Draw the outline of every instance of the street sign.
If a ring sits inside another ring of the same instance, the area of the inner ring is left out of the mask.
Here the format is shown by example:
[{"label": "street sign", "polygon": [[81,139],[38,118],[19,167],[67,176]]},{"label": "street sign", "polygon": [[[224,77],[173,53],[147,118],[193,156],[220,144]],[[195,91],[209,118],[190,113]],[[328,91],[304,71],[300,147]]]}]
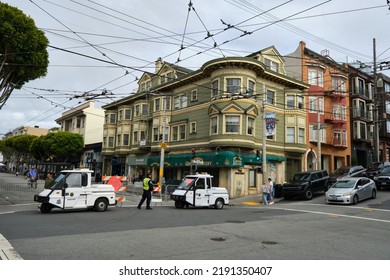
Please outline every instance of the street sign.
[{"label": "street sign", "polygon": [[[321,124],[320,127],[320,129],[325,129],[327,126],[327,124]],[[314,124],[313,126],[313,130],[317,130],[318,128],[318,124]]]},{"label": "street sign", "polygon": [[165,142],[162,142],[160,145],[161,148],[164,149],[168,146],[167,145]]}]

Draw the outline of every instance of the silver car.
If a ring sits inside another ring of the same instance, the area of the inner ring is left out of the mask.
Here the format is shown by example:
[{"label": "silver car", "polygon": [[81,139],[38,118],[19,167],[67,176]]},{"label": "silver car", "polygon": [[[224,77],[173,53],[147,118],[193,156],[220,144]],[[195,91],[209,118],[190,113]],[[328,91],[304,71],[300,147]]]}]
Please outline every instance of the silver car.
[{"label": "silver car", "polygon": [[356,204],[360,201],[370,198],[375,199],[377,192],[376,186],[374,181],[368,178],[364,177],[357,178],[352,178],[340,179],[335,183],[333,184],[325,194],[325,199],[326,203],[339,204]]}]

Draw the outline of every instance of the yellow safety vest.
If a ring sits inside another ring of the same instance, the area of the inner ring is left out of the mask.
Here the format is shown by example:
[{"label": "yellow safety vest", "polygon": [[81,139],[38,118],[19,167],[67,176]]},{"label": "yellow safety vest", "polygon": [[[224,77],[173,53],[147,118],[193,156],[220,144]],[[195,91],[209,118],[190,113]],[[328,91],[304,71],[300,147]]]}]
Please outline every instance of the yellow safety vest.
[{"label": "yellow safety vest", "polygon": [[149,190],[149,181],[152,179],[148,178],[145,178],[143,181],[143,189],[145,190]]}]

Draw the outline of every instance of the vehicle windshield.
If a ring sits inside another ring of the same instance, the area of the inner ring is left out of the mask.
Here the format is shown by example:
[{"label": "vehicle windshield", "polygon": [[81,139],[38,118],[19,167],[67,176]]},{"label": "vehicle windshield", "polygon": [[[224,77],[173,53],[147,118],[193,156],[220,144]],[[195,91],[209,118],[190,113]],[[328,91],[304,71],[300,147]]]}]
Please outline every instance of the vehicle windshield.
[{"label": "vehicle windshield", "polygon": [[335,184],[331,186],[331,188],[342,189],[349,189],[354,187],[356,181],[354,180],[340,180],[335,183]]},{"label": "vehicle windshield", "polygon": [[50,188],[52,189],[56,189],[59,184],[64,177],[66,177],[66,173],[60,173],[54,180],[51,184]]},{"label": "vehicle windshield", "polygon": [[340,176],[348,174],[349,170],[349,168],[338,168],[340,169],[336,169],[333,173],[332,176]]},{"label": "vehicle windshield", "polygon": [[178,188],[177,189],[185,190],[189,190],[194,183],[195,182],[195,178],[185,178],[180,184]]},{"label": "vehicle windshield", "polygon": [[384,168],[380,170],[380,173],[390,173],[390,166],[388,166],[384,167]]},{"label": "vehicle windshield", "polygon": [[310,173],[302,173],[294,175],[293,180],[294,181],[309,181],[310,177]]}]

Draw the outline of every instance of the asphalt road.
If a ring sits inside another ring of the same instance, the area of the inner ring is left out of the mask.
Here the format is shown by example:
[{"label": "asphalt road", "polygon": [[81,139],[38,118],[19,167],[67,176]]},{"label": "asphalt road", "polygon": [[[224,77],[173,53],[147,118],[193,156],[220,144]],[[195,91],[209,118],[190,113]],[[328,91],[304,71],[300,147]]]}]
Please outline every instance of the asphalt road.
[{"label": "asphalt road", "polygon": [[388,233],[390,229],[390,191],[380,191],[376,199],[363,201],[356,206],[325,205],[323,194],[316,195],[312,201],[296,200],[287,201],[281,200],[270,206],[263,206],[258,203],[258,197],[253,196],[233,201],[233,205],[220,210],[210,209],[175,209],[173,203],[167,202],[161,206],[157,204],[152,211],[138,210],[135,206],[139,197],[129,198],[122,207],[111,207],[108,211],[101,213],[86,210],[78,211],[69,211],[55,210],[48,214],[41,214],[34,202],[19,193],[20,202],[15,198],[12,202],[4,200],[4,191],[0,196],[0,232],[22,259],[31,260],[135,260],[153,259],[162,260],[296,260],[390,260],[390,242],[388,242]]}]

